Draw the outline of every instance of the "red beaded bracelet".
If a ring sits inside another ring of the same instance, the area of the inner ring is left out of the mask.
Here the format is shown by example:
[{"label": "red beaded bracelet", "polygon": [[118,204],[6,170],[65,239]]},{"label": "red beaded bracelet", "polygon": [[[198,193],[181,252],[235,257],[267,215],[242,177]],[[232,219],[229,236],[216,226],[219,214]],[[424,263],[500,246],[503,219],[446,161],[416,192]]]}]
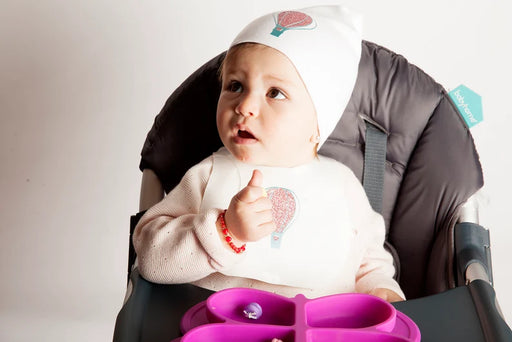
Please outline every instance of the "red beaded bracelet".
[{"label": "red beaded bracelet", "polygon": [[225,222],[225,212],[227,211],[224,211],[219,214],[219,218],[221,226],[222,232],[225,238],[225,240],[235,253],[239,254],[245,251],[246,247],[246,244],[244,244],[240,247],[235,246],[230,235]]}]

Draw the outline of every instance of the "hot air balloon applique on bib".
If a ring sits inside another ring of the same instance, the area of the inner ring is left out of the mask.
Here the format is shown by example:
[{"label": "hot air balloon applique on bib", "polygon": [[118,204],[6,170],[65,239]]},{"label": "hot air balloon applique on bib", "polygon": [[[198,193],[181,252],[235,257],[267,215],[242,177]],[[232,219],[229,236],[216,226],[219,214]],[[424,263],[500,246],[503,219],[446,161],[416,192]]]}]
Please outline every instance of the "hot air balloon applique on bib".
[{"label": "hot air balloon applique on bib", "polygon": [[272,204],[272,217],[276,226],[276,230],[271,235],[271,248],[280,248],[281,243],[285,231],[290,227],[293,222],[298,210],[298,201],[296,195],[289,189],[278,187],[266,188],[267,195]]},{"label": "hot air balloon applique on bib", "polygon": [[295,11],[285,11],[277,14],[274,18],[276,26],[272,31],[271,34],[278,37],[283,33],[288,30],[311,30],[316,28],[316,23],[311,16],[301,12]]}]

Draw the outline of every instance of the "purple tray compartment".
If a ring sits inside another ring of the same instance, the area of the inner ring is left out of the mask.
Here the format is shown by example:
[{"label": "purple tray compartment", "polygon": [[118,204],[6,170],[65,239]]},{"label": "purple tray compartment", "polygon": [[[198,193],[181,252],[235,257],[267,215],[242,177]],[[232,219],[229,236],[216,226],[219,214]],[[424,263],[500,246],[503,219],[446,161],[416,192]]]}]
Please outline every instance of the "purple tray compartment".
[{"label": "purple tray compartment", "polygon": [[285,342],[291,342],[296,341],[294,328],[288,327],[258,325],[228,324],[228,325],[216,323],[201,326],[190,331],[181,340],[181,342],[197,342],[201,341],[216,342],[238,342],[242,341],[247,342],[271,342],[273,338],[277,338]]},{"label": "purple tray compartment", "polygon": [[324,328],[339,328],[350,329],[373,328],[383,331],[392,331],[395,325],[396,317],[396,309],[382,299],[373,296],[365,295],[342,294],[329,296],[310,301],[305,304],[306,320],[307,325],[311,327]]},{"label": "purple tray compartment", "polygon": [[[411,319],[380,298],[363,294],[341,294],[312,299],[308,299],[302,295],[290,298],[259,290],[242,288],[233,288],[220,291],[210,296],[207,300],[196,305],[187,311],[181,322],[181,328],[184,335],[180,342],[218,341],[227,342],[233,341],[262,342],[270,342],[274,337],[286,342],[330,342],[351,340],[365,342],[420,342],[420,331]],[[258,319],[249,319],[243,313],[244,308],[251,302],[257,302],[262,307],[262,316]]]},{"label": "purple tray compartment", "polygon": [[[219,323],[228,321],[240,323],[261,324],[269,324],[283,326],[291,326],[295,324],[295,313],[296,305],[293,300],[267,292],[255,290],[238,288],[234,291],[232,289],[221,291],[209,297],[206,302],[209,321]],[[244,309],[249,303],[248,298],[257,303],[261,306],[263,314],[259,319],[251,319],[246,317],[242,314]]]},{"label": "purple tray compartment", "polygon": [[326,329],[312,329],[307,332],[306,342],[325,342],[346,341],[369,342],[410,342],[410,339],[394,334],[384,334],[380,332],[372,331],[350,330],[342,329],[344,330]]}]

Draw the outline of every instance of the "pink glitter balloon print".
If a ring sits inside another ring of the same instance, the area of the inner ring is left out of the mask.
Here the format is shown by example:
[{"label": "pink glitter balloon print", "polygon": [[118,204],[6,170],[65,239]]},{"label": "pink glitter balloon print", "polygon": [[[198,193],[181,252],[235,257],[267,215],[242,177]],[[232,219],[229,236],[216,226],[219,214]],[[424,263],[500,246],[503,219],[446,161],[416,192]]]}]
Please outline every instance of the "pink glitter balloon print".
[{"label": "pink glitter balloon print", "polygon": [[280,248],[281,241],[284,233],[290,226],[296,214],[297,208],[297,200],[295,194],[290,190],[278,187],[273,187],[265,189],[272,204],[272,216],[277,229],[271,234],[271,248]]},{"label": "pink glitter balloon print", "polygon": [[278,37],[287,30],[306,29],[313,29],[317,26],[313,19],[308,15],[304,13],[296,11],[286,11],[278,13],[276,20],[276,25],[271,34]]}]

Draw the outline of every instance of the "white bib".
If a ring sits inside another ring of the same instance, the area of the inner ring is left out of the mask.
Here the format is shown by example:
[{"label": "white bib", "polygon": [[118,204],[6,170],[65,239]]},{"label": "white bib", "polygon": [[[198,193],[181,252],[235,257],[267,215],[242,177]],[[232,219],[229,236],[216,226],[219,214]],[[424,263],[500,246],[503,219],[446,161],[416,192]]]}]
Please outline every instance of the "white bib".
[{"label": "white bib", "polygon": [[347,179],[347,168],[334,160],[320,156],[311,163],[291,168],[258,166],[242,163],[235,159],[225,148],[221,148],[218,152],[214,153],[212,173],[206,188],[201,209],[218,208],[227,208],[233,196],[247,185],[255,168],[259,169],[263,175],[263,185],[273,203],[273,217],[278,229],[273,234],[253,243],[248,243],[244,259],[233,267],[222,272],[227,275],[255,279],[270,283],[306,288],[352,286],[356,279],[342,279],[342,274],[356,274],[360,260],[350,260],[349,256],[354,256],[351,249],[354,244],[355,232],[346,201],[351,200],[345,197],[344,183]]}]

